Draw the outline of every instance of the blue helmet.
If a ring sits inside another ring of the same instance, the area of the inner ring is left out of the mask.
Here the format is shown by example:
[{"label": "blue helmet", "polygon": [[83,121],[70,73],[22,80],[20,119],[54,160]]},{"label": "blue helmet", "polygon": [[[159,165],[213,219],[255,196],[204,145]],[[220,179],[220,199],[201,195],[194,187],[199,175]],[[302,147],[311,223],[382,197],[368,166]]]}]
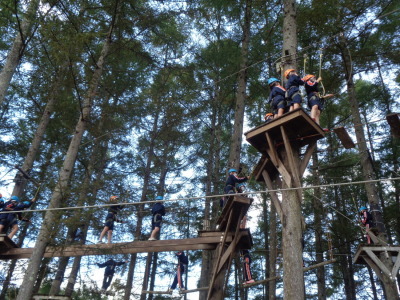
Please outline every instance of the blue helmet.
[{"label": "blue helmet", "polygon": [[23,201],[23,204],[28,206],[29,204],[30,206],[31,202],[26,200],[27,201]]},{"label": "blue helmet", "polygon": [[163,200],[163,196],[158,196],[154,199],[159,200]]},{"label": "blue helmet", "polygon": [[367,207],[363,206],[361,208],[360,206],[359,212],[364,211],[362,210],[367,210]]},{"label": "blue helmet", "polygon": [[9,199],[11,200],[14,201],[18,201],[16,202],[20,201],[19,197],[17,196],[13,196]]},{"label": "blue helmet", "polygon": [[268,79],[268,85],[270,85],[275,82],[280,82],[280,80],[276,78],[272,77]]},{"label": "blue helmet", "polygon": [[237,174],[237,170],[233,168],[232,168],[228,170],[228,173],[236,172]]}]

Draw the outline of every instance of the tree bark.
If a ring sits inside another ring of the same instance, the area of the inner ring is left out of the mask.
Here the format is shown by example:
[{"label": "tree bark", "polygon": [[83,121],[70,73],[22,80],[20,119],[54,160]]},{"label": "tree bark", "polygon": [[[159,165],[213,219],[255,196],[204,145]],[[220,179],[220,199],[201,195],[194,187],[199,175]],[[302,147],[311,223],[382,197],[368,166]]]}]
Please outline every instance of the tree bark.
[{"label": "tree bark", "polygon": [[[360,158],[363,176],[365,180],[374,180],[375,178],[371,159],[365,138],[364,129],[361,122],[360,111],[355,91],[352,72],[353,68],[350,53],[350,49],[348,48],[346,39],[344,35],[340,35],[339,40],[339,48],[340,48],[345,70],[345,77],[347,81],[347,90],[351,109],[353,125],[354,125]],[[381,208],[379,204],[379,196],[375,183],[367,182],[365,186],[371,212],[378,231],[378,237],[382,242],[387,242],[387,236]],[[397,288],[396,283],[389,278],[385,273],[382,273],[383,282],[388,299],[399,299],[399,294]],[[386,257],[385,252],[383,252],[379,255],[380,259],[389,270],[392,270],[393,264],[391,257]]]},{"label": "tree bark", "polygon": [[36,19],[36,13],[39,6],[40,0],[31,0],[27,9],[25,17],[20,26],[19,30],[15,38],[12,46],[8,54],[6,61],[2,70],[0,73],[0,105],[4,102],[5,96],[10,85],[11,80],[20,61],[22,57],[28,42],[28,37],[31,33],[32,28],[34,23]]},{"label": "tree bark", "polygon": [[[96,95],[97,90],[107,54],[108,54],[111,42],[111,37],[115,19],[113,19],[111,26],[99,58],[97,62],[89,88],[83,104],[81,116],[76,126],[74,135],[71,141],[62,167],[59,173],[59,180],[52,195],[48,209],[57,208],[62,204],[63,194],[67,191],[69,182],[74,166],[78,152],[79,147],[88,122],[90,118],[90,113],[93,99]],[[25,300],[31,298],[36,275],[39,270],[40,262],[43,256],[46,247],[51,238],[54,234],[52,227],[56,222],[57,215],[51,210],[47,211],[34,248],[21,288],[18,294],[17,300]]]},{"label": "tree bark", "polygon": [[[276,275],[277,250],[278,249],[277,234],[277,219],[276,210],[275,206],[271,203],[270,207],[269,218],[269,243],[268,247],[270,251],[269,252],[269,258],[267,267],[269,271],[266,278],[271,277],[275,277]],[[268,300],[276,300],[276,280],[271,280],[268,284]]]},{"label": "tree bark", "polygon": [[233,131],[231,142],[229,158],[229,166],[227,167],[239,168],[240,164],[240,158],[243,135],[243,130],[245,106],[245,101],[247,97],[246,93],[247,79],[248,57],[248,52],[250,40],[251,13],[252,5],[252,0],[246,0],[245,13],[243,28],[243,34],[241,52],[241,57],[240,70],[238,76],[238,87],[236,95],[236,101],[234,122]]},{"label": "tree bark", "polygon": [[296,69],[297,67],[296,59],[297,53],[297,37],[296,4],[296,0],[284,0],[283,3],[284,16],[283,23],[283,43],[282,56],[281,75],[283,79],[283,72],[287,69],[291,68]]}]

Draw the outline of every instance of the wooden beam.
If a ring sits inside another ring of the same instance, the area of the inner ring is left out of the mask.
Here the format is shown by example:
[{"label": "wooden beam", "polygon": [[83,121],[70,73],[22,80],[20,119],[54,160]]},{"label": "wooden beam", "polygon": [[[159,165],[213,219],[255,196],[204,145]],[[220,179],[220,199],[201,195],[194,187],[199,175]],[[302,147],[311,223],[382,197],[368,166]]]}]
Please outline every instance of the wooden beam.
[{"label": "wooden beam", "polygon": [[393,113],[388,115],[387,114],[386,118],[391,128],[391,131],[394,137],[399,138],[400,138],[400,122],[399,117],[397,113]]},{"label": "wooden beam", "polygon": [[[221,235],[218,236],[202,237],[187,239],[164,240],[154,241],[138,241],[122,243],[85,245],[75,245],[64,247],[47,247],[45,251],[44,257],[60,257],[79,256],[94,255],[117,254],[148,253],[146,252],[162,252],[184,250],[211,250],[216,249],[217,245],[220,243]],[[0,259],[11,259],[30,258],[34,248],[15,248],[0,253]],[[225,242],[230,243],[233,238],[232,234],[228,234],[225,237]]]},{"label": "wooden beam", "polygon": [[341,141],[343,145],[346,149],[354,148],[355,146],[355,145],[351,138],[344,127],[338,127],[333,129],[336,134]]},{"label": "wooden beam", "polygon": [[180,294],[184,294],[196,292],[201,291],[207,290],[210,288],[208,287],[204,287],[200,288],[187,290],[182,290],[181,289]]},{"label": "wooden beam", "polygon": [[152,291],[142,290],[142,294],[160,294],[158,295],[167,294],[172,294],[172,291]]},{"label": "wooden beam", "polygon": [[336,262],[336,259],[331,259],[333,260],[326,261],[313,265],[309,267],[306,267],[302,270],[305,272],[309,271],[310,270],[318,268],[328,264],[331,264]]},{"label": "wooden beam", "polygon": [[269,193],[271,197],[273,203],[279,216],[281,221],[283,221],[283,214],[282,205],[275,191],[271,191],[275,189],[271,180],[268,173],[264,170],[263,173],[262,172],[266,184],[269,190]]},{"label": "wooden beam", "polygon": [[400,267],[400,251],[397,256],[396,260],[392,269],[392,278],[396,278],[396,276]]},{"label": "wooden beam", "polygon": [[243,289],[252,287],[258,285],[262,284],[267,283],[270,281],[281,279],[281,277],[279,274],[278,276],[272,277],[262,280],[256,281],[253,283],[246,284],[241,287]]},{"label": "wooden beam", "polygon": [[33,300],[70,300],[71,298],[72,297],[62,296],[58,296],[42,295],[33,295]]},{"label": "wooden beam", "polygon": [[391,273],[383,263],[375,254],[373,251],[368,248],[366,248],[365,251],[368,255],[379,268],[380,270],[388,276],[390,277],[391,275]]},{"label": "wooden beam", "polygon": [[373,261],[373,260],[366,255],[363,257],[364,261],[373,269],[375,273],[379,278],[382,282],[384,278],[383,279],[382,271]]},{"label": "wooden beam", "polygon": [[308,145],[302,161],[301,160],[300,168],[300,172],[299,170],[300,176],[303,176],[305,171],[312,156],[312,154],[316,148],[317,146],[317,141],[313,141]]},{"label": "wooden beam", "polygon": [[17,246],[6,234],[0,234],[0,252],[3,252],[13,248],[18,248],[18,244]]}]

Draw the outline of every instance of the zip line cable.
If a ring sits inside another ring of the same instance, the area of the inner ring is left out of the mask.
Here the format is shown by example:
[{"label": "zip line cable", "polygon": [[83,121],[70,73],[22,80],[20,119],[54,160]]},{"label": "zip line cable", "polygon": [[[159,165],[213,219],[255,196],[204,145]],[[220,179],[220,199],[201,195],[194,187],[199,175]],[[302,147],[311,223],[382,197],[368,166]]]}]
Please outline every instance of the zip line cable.
[{"label": "zip line cable", "polygon": [[[318,188],[326,187],[343,186],[347,186],[360,184],[381,182],[390,181],[395,181],[400,180],[400,177],[396,177],[394,178],[390,178],[370,180],[350,182],[338,183],[324,184],[315,186],[297,187],[291,188],[277,189],[262,191],[257,191],[240,193],[230,194],[224,194],[208,196],[191,197],[162,200],[162,202],[171,202],[192,200],[207,199],[227,197],[231,196],[235,196],[259,194],[265,194],[271,192],[280,192],[287,191],[304,190]],[[127,202],[115,204],[94,205],[69,207],[53,208],[41,209],[29,210],[29,212],[37,212],[56,211],[71,210],[89,208],[100,208],[116,206],[122,205],[123,206],[129,206],[161,202],[160,200],[148,200],[150,201],[137,202],[131,203]],[[0,214],[11,213],[8,211],[0,212]]]}]

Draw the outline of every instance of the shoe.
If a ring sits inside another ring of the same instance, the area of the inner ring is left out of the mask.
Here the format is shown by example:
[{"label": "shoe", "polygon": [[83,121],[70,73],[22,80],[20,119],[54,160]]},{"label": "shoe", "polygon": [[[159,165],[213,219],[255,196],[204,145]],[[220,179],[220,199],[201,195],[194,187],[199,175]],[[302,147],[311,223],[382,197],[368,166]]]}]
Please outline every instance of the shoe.
[{"label": "shoe", "polygon": [[101,240],[99,240],[98,239],[97,244],[103,244],[105,243]]},{"label": "shoe", "polygon": [[174,291],[170,288],[168,288],[167,292],[168,294],[172,294],[173,292]]},{"label": "shoe", "polygon": [[184,288],[180,288],[179,291],[181,293],[185,291],[185,289]]},{"label": "shoe", "polygon": [[256,280],[252,279],[247,281],[243,284],[248,284],[256,282],[254,281]]},{"label": "shoe", "polygon": [[152,241],[156,241],[158,239],[154,238],[150,238],[147,240]]},{"label": "shoe", "polygon": [[329,132],[330,130],[327,128],[323,128],[324,133],[325,132]]},{"label": "shoe", "polygon": [[102,293],[106,293],[106,290],[105,289],[101,289],[100,292]]}]

